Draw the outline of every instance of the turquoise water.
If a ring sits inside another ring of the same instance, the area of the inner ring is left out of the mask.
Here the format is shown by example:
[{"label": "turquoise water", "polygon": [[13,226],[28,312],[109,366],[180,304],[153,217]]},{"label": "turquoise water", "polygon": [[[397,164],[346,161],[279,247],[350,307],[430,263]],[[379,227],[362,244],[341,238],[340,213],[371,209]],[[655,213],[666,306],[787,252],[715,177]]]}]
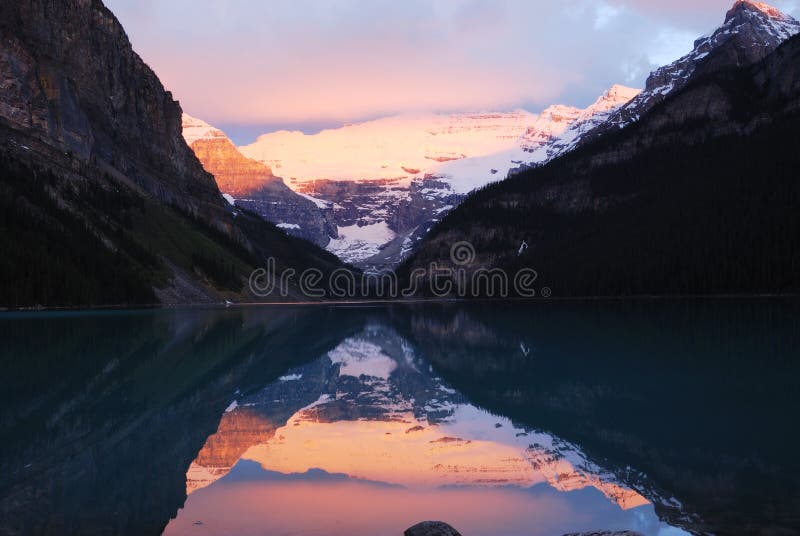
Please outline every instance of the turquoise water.
[{"label": "turquoise water", "polygon": [[398,534],[419,520],[442,519],[469,535],[559,535],[577,531],[630,529],[646,534],[796,532],[800,524],[800,465],[795,454],[798,437],[799,304],[780,300],[678,302],[396,305],[364,307],[285,307],[7,315],[0,317],[0,534]]}]

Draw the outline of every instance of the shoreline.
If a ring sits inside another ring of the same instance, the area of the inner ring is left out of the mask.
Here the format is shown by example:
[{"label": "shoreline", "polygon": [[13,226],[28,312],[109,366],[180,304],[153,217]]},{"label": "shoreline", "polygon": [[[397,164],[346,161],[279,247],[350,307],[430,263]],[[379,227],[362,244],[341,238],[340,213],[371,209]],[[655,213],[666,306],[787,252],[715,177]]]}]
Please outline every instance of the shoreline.
[{"label": "shoreline", "polygon": [[757,300],[796,299],[800,298],[800,293],[783,293],[749,294],[646,295],[620,296],[594,296],[515,298],[441,298],[353,300],[311,301],[279,301],[227,303],[148,304],[130,305],[126,304],[59,306],[34,306],[14,308],[0,307],[0,316],[17,313],[90,312],[112,312],[166,310],[232,309],[237,308],[260,307],[370,307],[392,305],[459,304],[487,303],[530,304],[581,302],[623,302],[713,300]]}]

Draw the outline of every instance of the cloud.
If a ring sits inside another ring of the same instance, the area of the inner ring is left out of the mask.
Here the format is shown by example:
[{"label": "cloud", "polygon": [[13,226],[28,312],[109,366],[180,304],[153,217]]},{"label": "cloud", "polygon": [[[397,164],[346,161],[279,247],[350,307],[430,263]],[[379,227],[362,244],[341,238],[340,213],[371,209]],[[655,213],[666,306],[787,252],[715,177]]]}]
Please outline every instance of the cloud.
[{"label": "cloud", "polygon": [[606,28],[611,22],[619,17],[623,10],[619,7],[609,4],[601,3],[597,9],[597,13],[594,25],[595,30]]},{"label": "cloud", "polygon": [[135,47],[190,113],[219,124],[308,123],[346,122],[406,111],[435,110],[539,109],[556,101],[585,106],[615,82],[642,86],[649,70],[688,51],[694,38],[720,24],[731,2],[698,0],[648,1],[620,0],[564,0],[560,2],[531,2],[527,0],[298,0],[290,2],[264,2],[260,0],[173,0],[169,1],[106,0],[126,28]]},{"label": "cloud", "polygon": [[[611,4],[628,8],[636,11],[647,17],[659,20],[665,24],[691,29],[709,30],[720,25],[723,21],[725,13],[732,7],[735,0],[608,0]],[[798,15],[798,0],[777,0],[766,2],[793,16]]]}]

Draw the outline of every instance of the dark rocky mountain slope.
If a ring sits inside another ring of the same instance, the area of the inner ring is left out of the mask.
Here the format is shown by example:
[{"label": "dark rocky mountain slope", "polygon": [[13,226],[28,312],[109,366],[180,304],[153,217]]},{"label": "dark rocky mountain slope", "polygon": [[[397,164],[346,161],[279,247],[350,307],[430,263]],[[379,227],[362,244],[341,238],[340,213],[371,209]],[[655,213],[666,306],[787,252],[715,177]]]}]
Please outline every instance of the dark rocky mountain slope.
[{"label": "dark rocky mountain slope", "polygon": [[333,269],[341,265],[335,257],[247,213],[231,209],[182,137],[181,107],[132,48],[122,26],[100,0],[25,0],[0,3],[0,206],[0,243],[4,252],[0,267],[0,307],[211,302],[250,299],[245,278],[268,256],[277,257],[278,267]]}]

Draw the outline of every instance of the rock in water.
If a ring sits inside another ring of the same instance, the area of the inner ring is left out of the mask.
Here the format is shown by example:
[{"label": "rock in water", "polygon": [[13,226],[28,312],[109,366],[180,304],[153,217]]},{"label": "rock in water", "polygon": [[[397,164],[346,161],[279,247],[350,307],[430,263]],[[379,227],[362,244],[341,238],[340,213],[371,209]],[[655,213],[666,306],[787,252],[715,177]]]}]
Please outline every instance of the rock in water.
[{"label": "rock in water", "polygon": [[443,522],[437,521],[425,521],[411,527],[404,532],[404,536],[461,536],[459,532],[449,525]]},{"label": "rock in water", "polygon": [[627,531],[593,531],[581,533],[574,533],[566,534],[563,536],[642,536],[642,534],[638,532],[625,530]]}]

